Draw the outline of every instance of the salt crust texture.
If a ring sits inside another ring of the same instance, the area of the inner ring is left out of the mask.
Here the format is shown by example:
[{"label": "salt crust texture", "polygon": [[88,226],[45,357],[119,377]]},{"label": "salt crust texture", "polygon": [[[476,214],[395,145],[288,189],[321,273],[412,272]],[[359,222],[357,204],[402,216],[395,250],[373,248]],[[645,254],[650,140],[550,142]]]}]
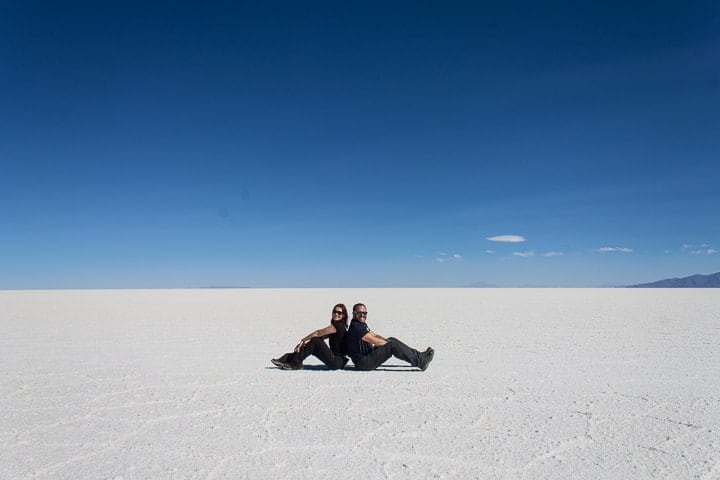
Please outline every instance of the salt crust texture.
[{"label": "salt crust texture", "polygon": [[[253,289],[243,290],[0,291],[0,479],[264,479],[313,478],[578,479],[720,479],[720,296],[716,290],[532,289]],[[313,356],[302,371],[276,370],[268,361],[295,345],[302,335],[327,324],[334,302],[368,304],[370,326],[384,336],[394,336],[419,349],[434,346],[436,358],[425,373],[393,358],[377,372],[326,371]]]}]

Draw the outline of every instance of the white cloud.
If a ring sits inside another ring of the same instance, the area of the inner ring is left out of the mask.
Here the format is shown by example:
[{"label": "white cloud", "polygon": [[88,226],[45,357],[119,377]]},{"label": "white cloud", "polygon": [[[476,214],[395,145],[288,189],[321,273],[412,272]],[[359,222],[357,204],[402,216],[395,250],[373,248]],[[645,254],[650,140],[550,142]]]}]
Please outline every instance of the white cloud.
[{"label": "white cloud", "polygon": [[437,253],[437,255],[435,259],[438,263],[443,263],[447,261],[456,260],[462,260],[462,255],[458,253],[450,254],[442,251]]},{"label": "white cloud", "polygon": [[629,253],[633,252],[633,250],[629,248],[623,247],[609,247],[605,246],[607,247],[602,247],[597,250],[599,253],[620,252],[625,253]]},{"label": "white cloud", "polygon": [[525,238],[519,235],[498,235],[500,236],[487,237],[486,239],[490,241],[497,242],[512,243],[516,243],[525,242],[526,240]]},{"label": "white cloud", "polygon": [[717,253],[717,250],[712,248],[707,248],[703,249],[693,250],[689,253],[696,255],[711,255]]},{"label": "white cloud", "polygon": [[530,251],[526,252],[513,252],[513,256],[517,256],[526,258],[527,257],[531,257],[535,255],[535,252],[533,251]]},{"label": "white cloud", "polygon": [[548,252],[541,255],[545,257],[551,257],[562,256],[565,254],[562,252]]},{"label": "white cloud", "polygon": [[496,252],[492,250],[485,250],[485,253],[488,254],[495,254]]},{"label": "white cloud", "polygon": [[694,255],[710,255],[714,254],[718,252],[715,248],[712,248],[708,243],[704,243],[698,246],[691,244],[685,244],[681,246],[682,251],[687,252]]}]

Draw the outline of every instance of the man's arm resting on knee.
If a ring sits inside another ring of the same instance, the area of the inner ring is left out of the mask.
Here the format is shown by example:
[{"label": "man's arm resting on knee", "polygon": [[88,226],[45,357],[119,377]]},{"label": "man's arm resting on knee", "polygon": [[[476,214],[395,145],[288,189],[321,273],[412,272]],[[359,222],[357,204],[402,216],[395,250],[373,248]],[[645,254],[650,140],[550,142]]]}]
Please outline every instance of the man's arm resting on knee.
[{"label": "man's arm resting on knee", "polygon": [[369,332],[363,336],[362,340],[373,345],[377,347],[387,344],[387,339],[374,332]]}]

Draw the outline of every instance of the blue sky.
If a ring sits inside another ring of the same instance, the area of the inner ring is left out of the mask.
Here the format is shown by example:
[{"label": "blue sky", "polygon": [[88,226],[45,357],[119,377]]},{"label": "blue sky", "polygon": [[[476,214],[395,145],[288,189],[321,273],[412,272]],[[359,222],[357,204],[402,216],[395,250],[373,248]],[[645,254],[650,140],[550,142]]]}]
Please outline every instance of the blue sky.
[{"label": "blue sky", "polygon": [[37,2],[0,3],[0,288],[125,288],[227,286],[280,287],[456,287],[484,282],[500,286],[596,286],[634,283],[720,270],[720,192],[720,5],[716,2],[447,2],[214,2],[210,5],[144,2]]}]

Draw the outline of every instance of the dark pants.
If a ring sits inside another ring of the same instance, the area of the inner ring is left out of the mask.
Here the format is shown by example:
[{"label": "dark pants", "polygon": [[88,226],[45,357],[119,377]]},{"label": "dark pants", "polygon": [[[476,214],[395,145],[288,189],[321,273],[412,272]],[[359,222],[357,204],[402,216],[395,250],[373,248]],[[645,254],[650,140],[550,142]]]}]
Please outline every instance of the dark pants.
[{"label": "dark pants", "polygon": [[394,337],[390,337],[385,345],[375,348],[369,353],[354,363],[357,370],[374,370],[392,356],[405,361],[416,367],[420,367],[420,352],[408,346]]},{"label": "dark pants", "polygon": [[340,355],[335,355],[333,352],[321,338],[315,337],[310,340],[299,352],[290,354],[287,362],[301,364],[308,356],[313,355],[323,362],[330,370],[342,369],[346,362],[345,358]]}]

